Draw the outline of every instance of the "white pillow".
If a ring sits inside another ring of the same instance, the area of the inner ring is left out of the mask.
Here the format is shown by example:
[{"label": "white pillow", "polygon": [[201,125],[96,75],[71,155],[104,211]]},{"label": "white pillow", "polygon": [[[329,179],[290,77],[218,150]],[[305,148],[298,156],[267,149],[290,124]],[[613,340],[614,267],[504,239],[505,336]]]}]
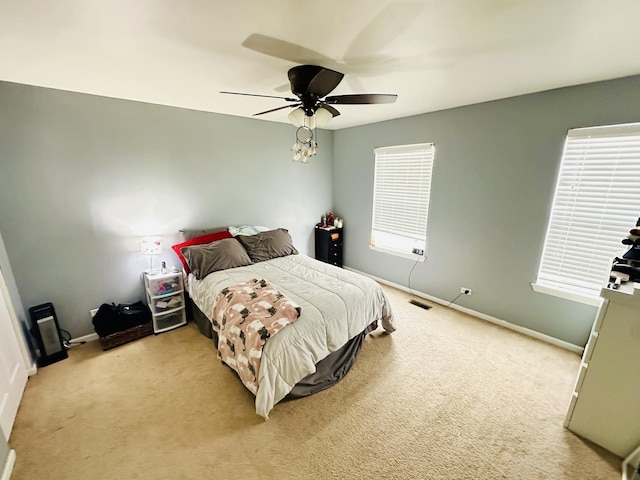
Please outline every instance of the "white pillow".
[{"label": "white pillow", "polygon": [[263,226],[244,225],[242,226],[229,226],[228,230],[234,237],[240,235],[246,235],[244,236],[254,235],[262,232],[271,230],[270,228]]}]

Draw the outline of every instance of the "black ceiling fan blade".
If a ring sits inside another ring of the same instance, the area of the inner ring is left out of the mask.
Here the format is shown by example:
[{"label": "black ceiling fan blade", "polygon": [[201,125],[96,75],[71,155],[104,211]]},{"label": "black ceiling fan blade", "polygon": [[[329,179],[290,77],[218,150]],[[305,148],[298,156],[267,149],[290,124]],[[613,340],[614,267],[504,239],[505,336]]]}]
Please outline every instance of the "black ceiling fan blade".
[{"label": "black ceiling fan blade", "polygon": [[288,77],[291,85],[291,89],[293,93],[299,96],[307,94],[312,94],[319,98],[324,96],[331,92],[340,82],[344,76],[342,73],[316,65],[299,65],[288,70]]},{"label": "black ceiling fan blade", "polygon": [[326,97],[324,101],[329,104],[341,104],[345,105],[350,104],[377,104],[394,103],[398,96],[394,94],[348,94],[346,95],[342,95]]},{"label": "black ceiling fan blade", "polygon": [[253,115],[253,116],[257,116],[269,113],[288,108],[291,108],[300,106],[302,104],[293,104],[291,105],[287,105],[279,107],[265,111],[254,114]]},{"label": "black ceiling fan blade", "polygon": [[225,94],[248,96],[258,97],[269,98],[281,99],[286,101],[290,101],[297,102],[300,100],[296,98],[277,96],[268,95],[256,94],[244,93],[238,92],[220,91],[220,93]]},{"label": "black ceiling fan blade", "polygon": [[342,80],[345,74],[326,68],[322,68],[313,78],[308,85],[307,92],[320,98],[324,97],[334,90]]},{"label": "black ceiling fan blade", "polygon": [[325,109],[331,113],[333,117],[336,117],[340,115],[340,112],[336,109],[333,107],[329,105],[324,102],[321,102],[320,107],[324,108]]}]

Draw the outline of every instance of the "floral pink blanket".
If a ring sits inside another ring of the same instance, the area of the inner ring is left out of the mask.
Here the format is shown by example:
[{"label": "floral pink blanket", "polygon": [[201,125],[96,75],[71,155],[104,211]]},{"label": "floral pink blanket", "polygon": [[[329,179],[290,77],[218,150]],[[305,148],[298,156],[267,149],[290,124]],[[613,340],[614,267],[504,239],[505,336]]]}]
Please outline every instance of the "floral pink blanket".
[{"label": "floral pink blanket", "polygon": [[299,317],[301,308],[282,294],[271,284],[263,279],[253,280],[224,288],[217,297],[213,314],[213,326],[218,334],[218,357],[237,372],[241,380],[249,390],[256,394],[258,389],[258,378],[262,353],[266,340]]}]

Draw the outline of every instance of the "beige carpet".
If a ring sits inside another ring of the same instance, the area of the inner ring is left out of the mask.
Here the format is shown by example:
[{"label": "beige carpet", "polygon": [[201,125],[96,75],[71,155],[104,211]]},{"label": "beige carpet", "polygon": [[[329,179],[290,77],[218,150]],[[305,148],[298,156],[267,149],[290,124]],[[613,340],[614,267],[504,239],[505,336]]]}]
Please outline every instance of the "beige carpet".
[{"label": "beige carpet", "polygon": [[232,372],[218,361],[211,341],[199,334],[194,324],[102,352],[98,341],[70,349],[70,358],[41,369],[29,380],[9,444],[18,452],[12,480],[79,479],[550,479],[620,479],[620,459],[583,440],[562,427],[580,359],[577,355],[437,305],[428,312],[408,303],[409,295],[387,287],[400,328],[390,337],[379,330],[366,339],[360,357],[347,377],[333,388],[304,399],[279,403],[266,422],[255,414],[253,398]]}]

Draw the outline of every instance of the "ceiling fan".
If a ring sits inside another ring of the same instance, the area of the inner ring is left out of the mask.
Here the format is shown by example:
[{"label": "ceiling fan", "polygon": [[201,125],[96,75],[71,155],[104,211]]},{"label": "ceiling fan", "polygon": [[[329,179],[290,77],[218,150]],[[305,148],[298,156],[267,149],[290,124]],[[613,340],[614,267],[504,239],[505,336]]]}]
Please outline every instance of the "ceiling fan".
[{"label": "ceiling fan", "polygon": [[[353,105],[394,103],[398,96],[394,94],[354,94],[326,96],[337,87],[344,77],[343,73],[327,68],[315,65],[300,65],[289,69],[288,76],[292,92],[296,97],[288,97],[224,91],[219,92],[224,94],[241,95],[281,99],[289,104],[257,113],[253,116],[262,115],[288,108],[296,108],[292,113],[300,113],[300,120],[304,120],[304,116],[314,118],[317,114],[319,121],[321,116],[329,119],[337,116],[341,113],[331,105]],[[300,121],[301,126],[305,123]]]}]

